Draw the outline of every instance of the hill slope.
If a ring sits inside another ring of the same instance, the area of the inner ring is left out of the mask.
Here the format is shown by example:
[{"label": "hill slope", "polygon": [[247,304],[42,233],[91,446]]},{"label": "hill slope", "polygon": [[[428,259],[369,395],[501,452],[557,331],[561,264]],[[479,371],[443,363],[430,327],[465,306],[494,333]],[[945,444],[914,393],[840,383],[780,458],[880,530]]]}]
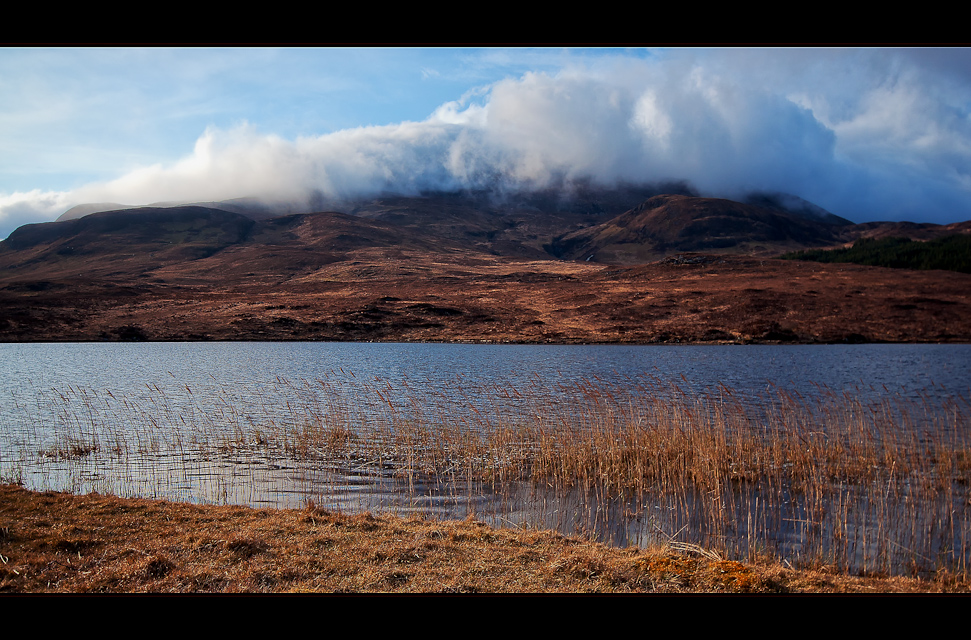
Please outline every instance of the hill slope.
[{"label": "hill slope", "polygon": [[633,209],[603,223],[558,237],[550,246],[550,252],[561,258],[594,260],[600,262],[632,264],[655,260],[675,252],[719,252],[776,255],[787,249],[829,245],[838,242],[840,225],[779,210],[721,199],[674,195],[659,195],[649,199]]},{"label": "hill slope", "polygon": [[[486,194],[428,194],[420,198],[386,197],[358,203],[352,212],[297,213],[260,220],[237,212],[201,206],[153,207],[96,213],[77,219],[22,227],[0,244],[0,340],[358,340],[520,342],[549,343],[971,341],[971,275],[945,272],[909,272],[851,265],[826,265],[731,255],[746,252],[778,255],[785,248],[839,245],[879,231],[881,225],[849,225],[813,211],[807,216],[771,207],[679,194],[654,195],[628,205],[637,192],[625,192],[603,201],[558,199],[549,194],[501,201]],[[945,228],[920,225],[920,234],[931,235]]]}]

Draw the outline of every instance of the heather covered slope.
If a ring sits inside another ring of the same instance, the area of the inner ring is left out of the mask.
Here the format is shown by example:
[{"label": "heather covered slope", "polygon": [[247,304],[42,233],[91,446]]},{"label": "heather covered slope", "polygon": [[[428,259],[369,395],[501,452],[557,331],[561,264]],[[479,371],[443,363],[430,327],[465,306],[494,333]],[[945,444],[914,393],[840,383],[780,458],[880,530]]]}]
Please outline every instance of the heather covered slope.
[{"label": "heather covered slope", "polygon": [[551,252],[561,258],[594,260],[599,262],[633,264],[659,259],[672,253],[698,251],[741,254],[776,255],[787,249],[832,245],[840,241],[840,225],[779,210],[721,199],[676,195],[659,195],[612,219],[591,227],[560,236],[551,246]]},{"label": "heather covered slope", "polygon": [[159,208],[138,209],[137,213],[115,212],[101,212],[66,221],[26,225],[17,229],[0,244],[0,273],[7,278],[15,279],[22,275],[29,278],[96,277],[113,277],[121,279],[134,279],[160,265],[174,263],[190,263],[245,241],[254,227],[254,221],[238,214],[200,207]]},{"label": "heather covered slope", "polygon": [[333,212],[289,215],[258,221],[237,213],[202,207],[146,208],[98,213],[73,220],[22,226],[0,245],[0,280],[80,278],[105,278],[127,283],[165,279],[206,281],[215,285],[249,275],[285,279],[342,259],[353,250],[369,247],[395,247],[401,249],[447,251],[453,247],[447,239],[413,233],[388,224]]},{"label": "heather covered slope", "polygon": [[416,197],[390,196],[354,203],[344,212],[293,213],[272,217],[253,203],[211,203],[228,208],[196,205],[152,207],[96,212],[82,217],[20,227],[0,244],[0,280],[75,277],[110,277],[132,281],[149,278],[159,269],[233,278],[246,273],[281,279],[303,275],[308,270],[342,259],[350,250],[385,247],[442,253],[462,251],[522,259],[589,259],[595,262],[635,264],[685,251],[773,254],[838,242],[839,226],[775,209],[684,194],[655,195],[645,201],[636,200],[650,190],[599,192],[558,200],[552,193],[504,199],[494,195],[434,193]]},{"label": "heather covered slope", "polygon": [[0,282],[0,341],[18,341],[147,339],[152,340],[330,340],[519,342],[542,343],[833,342],[971,342],[971,275],[944,271],[917,271],[698,254],[679,256],[631,268],[552,260],[528,261],[457,251],[450,254],[370,248],[349,251],[342,260],[320,265],[307,264],[304,274],[285,278],[237,271],[237,275],[204,279],[203,266],[217,257],[196,261],[200,271],[189,272],[177,265],[155,270],[150,278],[134,283],[83,278]]},{"label": "heather covered slope", "polygon": [[344,340],[521,342],[554,343],[971,341],[971,275],[942,271],[923,272],[775,260],[782,247],[839,246],[854,239],[857,228],[874,234],[875,226],[849,225],[822,215],[802,216],[771,208],[682,194],[656,195],[617,214],[617,210],[638,193],[624,193],[600,206],[595,198],[571,202],[539,197],[500,202],[481,195],[431,194],[419,198],[391,197],[369,200],[350,212],[295,213],[261,220],[232,211],[196,206],[101,212],[73,220],[24,226],[0,244],[0,340]]}]

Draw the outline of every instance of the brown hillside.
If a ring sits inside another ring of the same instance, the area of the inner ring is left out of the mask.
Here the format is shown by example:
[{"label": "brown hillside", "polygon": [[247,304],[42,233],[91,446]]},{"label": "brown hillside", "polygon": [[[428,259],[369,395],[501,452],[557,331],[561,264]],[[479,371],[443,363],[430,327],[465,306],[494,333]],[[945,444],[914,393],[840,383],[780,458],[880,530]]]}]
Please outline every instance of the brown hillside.
[{"label": "brown hillside", "polygon": [[831,342],[971,342],[971,275],[953,272],[896,270],[872,267],[691,254],[644,265],[621,267],[551,260],[525,261],[460,251],[449,253],[367,248],[350,251],[340,261],[304,264],[302,273],[244,272],[245,268],[270,268],[278,258],[268,254],[261,263],[232,263],[230,251],[195,262],[193,269],[175,264],[156,269],[136,283],[108,279],[0,280],[0,341],[165,340],[329,340],[520,342],[540,343]]},{"label": "brown hillside", "polygon": [[833,224],[773,209],[721,199],[676,195],[659,195],[612,219],[592,227],[567,234],[554,241],[550,251],[561,258],[621,264],[635,264],[658,259],[676,252],[711,251],[740,254],[777,255],[794,247],[801,248],[834,244],[839,241],[839,227]]},{"label": "brown hillside", "polygon": [[933,240],[951,234],[971,234],[971,221],[941,225],[929,223],[895,222],[872,222],[853,225],[844,229],[843,234],[847,239],[846,244],[852,244],[856,239],[863,238],[880,239],[890,237],[902,237],[917,241],[924,241]]},{"label": "brown hillside", "polygon": [[[551,343],[971,341],[971,275],[938,271],[918,272],[849,265],[821,265],[725,254],[776,251],[796,243],[843,243],[860,225],[829,224],[751,205],[682,195],[657,196],[618,216],[605,207],[570,210],[550,201],[548,211],[534,210],[526,200],[498,205],[488,199],[440,194],[419,198],[382,198],[363,204],[355,214],[323,212],[256,220],[233,212],[195,206],[103,212],[72,220],[21,227],[0,245],[0,341],[87,340],[351,340],[533,342]],[[577,261],[554,259],[543,247],[552,247]],[[713,247],[702,253],[677,253],[686,247]]]}]

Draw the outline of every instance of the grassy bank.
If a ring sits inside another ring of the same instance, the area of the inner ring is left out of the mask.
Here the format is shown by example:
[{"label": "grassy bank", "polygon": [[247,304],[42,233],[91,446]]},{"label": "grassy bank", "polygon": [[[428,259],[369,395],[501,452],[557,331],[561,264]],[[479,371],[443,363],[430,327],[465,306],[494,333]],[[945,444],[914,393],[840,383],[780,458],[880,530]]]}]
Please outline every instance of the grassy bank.
[{"label": "grassy bank", "polygon": [[311,506],[301,510],[273,510],[226,506],[204,506],[106,496],[28,491],[16,485],[0,485],[0,593],[198,592],[253,592],[590,593],[816,593],[967,592],[970,584],[943,573],[932,579],[845,576],[826,567],[798,570],[771,564],[741,564],[695,548],[670,546],[645,549],[617,549],[548,531],[524,529],[493,529],[473,520],[443,522],[419,518],[407,519],[333,513]]}]

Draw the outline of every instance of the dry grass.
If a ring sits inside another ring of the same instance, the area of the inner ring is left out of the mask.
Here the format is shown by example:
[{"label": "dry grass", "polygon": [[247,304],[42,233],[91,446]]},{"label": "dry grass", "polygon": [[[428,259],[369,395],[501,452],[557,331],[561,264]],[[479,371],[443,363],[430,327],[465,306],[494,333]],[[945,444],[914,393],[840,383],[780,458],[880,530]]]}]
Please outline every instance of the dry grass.
[{"label": "dry grass", "polygon": [[739,593],[968,592],[968,583],[943,575],[927,581],[912,578],[848,577],[829,571],[796,571],[771,564],[745,564],[677,548],[618,549],[552,532],[524,529],[493,529],[471,519],[451,522],[329,512],[310,505],[301,510],[273,510],[226,506],[206,506],[105,496],[29,491],[14,485],[0,485],[0,591],[10,593],[262,592],[579,593]]},{"label": "dry grass", "polygon": [[[740,401],[724,386],[716,396],[699,396],[641,381],[615,386],[594,379],[552,389],[537,381],[518,388],[507,384],[469,398],[469,389],[457,383],[419,401],[414,390],[379,381],[359,382],[352,397],[339,388],[343,380],[278,381],[275,398],[241,399],[228,394],[202,400],[188,386],[178,399],[155,387],[146,404],[76,389],[58,395],[50,410],[59,427],[48,440],[37,435],[37,426],[25,425],[20,458],[0,470],[0,476],[17,479],[37,458],[83,469],[113,466],[121,472],[104,487],[86,485],[80,475],[69,475],[74,492],[97,490],[152,496],[161,484],[187,482],[190,476],[209,478],[223,493],[210,492],[208,500],[228,500],[221,469],[234,460],[260,465],[372,469],[406,495],[422,483],[464,491],[504,492],[510,486],[538,486],[552,498],[581,488],[593,502],[628,501],[627,519],[666,514],[654,523],[656,543],[694,545],[736,560],[772,559],[797,567],[829,567],[843,573],[925,575],[940,572],[967,577],[971,555],[971,513],[968,508],[971,473],[971,425],[967,404],[956,401],[944,407],[892,399],[871,406],[849,395],[822,391],[811,400],[780,392],[755,406]],[[307,493],[327,495],[327,486],[304,486]],[[616,522],[598,520],[594,526],[609,528]],[[235,481],[256,485],[256,479],[243,476]]]}]

